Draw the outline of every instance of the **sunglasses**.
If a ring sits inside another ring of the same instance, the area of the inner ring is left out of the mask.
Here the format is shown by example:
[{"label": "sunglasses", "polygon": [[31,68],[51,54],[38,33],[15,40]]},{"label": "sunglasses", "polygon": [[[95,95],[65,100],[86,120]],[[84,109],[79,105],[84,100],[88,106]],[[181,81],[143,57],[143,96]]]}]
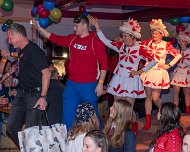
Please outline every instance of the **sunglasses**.
[{"label": "sunglasses", "polygon": [[73,22],[77,24],[83,22],[81,23],[85,23],[87,22],[83,21],[84,16],[82,15],[78,15],[80,16],[75,17]]}]

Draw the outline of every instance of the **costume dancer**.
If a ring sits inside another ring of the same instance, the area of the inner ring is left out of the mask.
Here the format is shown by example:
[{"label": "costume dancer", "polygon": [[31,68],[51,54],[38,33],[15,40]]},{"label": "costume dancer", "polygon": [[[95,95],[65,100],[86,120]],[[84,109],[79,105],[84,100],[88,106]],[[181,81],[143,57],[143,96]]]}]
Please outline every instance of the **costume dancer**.
[{"label": "costume dancer", "polygon": [[190,33],[188,32],[180,32],[178,38],[178,42],[180,46],[181,50],[182,58],[178,64],[178,65],[173,74],[173,76],[171,84],[173,85],[174,91],[174,102],[177,106],[179,103],[179,93],[181,86],[183,89],[184,95],[185,95],[186,113],[189,113],[190,115],[190,49],[188,48],[187,47],[188,44],[190,44]]},{"label": "costume dancer", "polygon": [[[137,39],[141,38],[140,30],[141,30],[140,26],[137,22],[136,20],[130,19],[126,22],[119,28],[122,32],[123,42],[116,42],[108,40],[104,35],[100,29],[99,24],[97,18],[90,17],[90,22],[95,26],[97,33],[98,36],[103,43],[108,47],[114,50],[119,53],[119,61],[116,68],[115,67],[114,75],[110,83],[109,84],[107,92],[115,96],[115,99],[121,99],[121,98],[130,102],[133,107],[135,100],[135,98],[145,98],[146,94],[141,80],[140,79],[139,74],[140,74],[146,71],[155,65],[156,63],[153,59],[147,52],[145,47],[136,42],[136,38]],[[135,112],[133,112],[132,125],[133,130],[137,135],[138,131],[138,125],[136,121],[136,117]],[[149,64],[141,70],[137,71],[138,70],[138,66],[141,59],[148,61],[149,61]]]},{"label": "costume dancer", "polygon": [[[150,27],[152,36],[152,38],[147,41],[141,43],[148,46],[148,53],[156,60],[157,64],[148,71],[144,73],[141,74],[141,78],[145,87],[147,97],[145,101],[146,117],[146,123],[144,127],[143,126],[143,130],[148,130],[151,126],[151,118],[152,104],[152,100],[158,108],[160,108],[162,103],[161,99],[160,98],[160,94],[162,89],[167,89],[171,86],[170,85],[169,75],[167,70],[180,60],[181,56],[181,55],[178,50],[177,50],[172,46],[170,42],[166,42],[161,39],[165,36],[168,36],[168,33],[166,29],[166,26],[163,24],[161,19],[155,20],[157,19],[153,19],[150,23]],[[168,64],[166,64],[166,60],[167,54],[171,54],[175,58]]]}]

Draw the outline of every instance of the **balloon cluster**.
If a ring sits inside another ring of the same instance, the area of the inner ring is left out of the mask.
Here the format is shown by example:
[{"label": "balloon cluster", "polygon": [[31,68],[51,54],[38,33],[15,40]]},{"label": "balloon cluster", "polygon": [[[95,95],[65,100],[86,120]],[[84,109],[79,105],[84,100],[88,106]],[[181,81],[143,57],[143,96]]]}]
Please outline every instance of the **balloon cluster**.
[{"label": "balloon cluster", "polygon": [[164,40],[167,41],[171,42],[174,47],[178,46],[177,45],[177,40],[176,38],[179,32],[184,31],[186,31],[184,30],[188,27],[188,23],[190,23],[190,16],[185,16],[187,17],[175,18],[171,18],[169,21],[170,24],[176,26],[175,30],[172,30],[169,35],[169,37],[165,37]]},{"label": "balloon cluster", "polygon": [[9,12],[14,8],[14,4],[12,0],[0,0],[0,5],[3,10],[7,12]]},{"label": "balloon cluster", "polygon": [[52,24],[50,23],[57,23],[61,20],[62,14],[61,10],[55,7],[55,2],[53,1],[49,1],[45,0],[43,4],[44,5],[38,5],[37,7],[33,7],[32,11],[31,12],[32,17],[35,17],[38,21],[39,19],[39,23],[41,27],[46,28],[50,25]]},{"label": "balloon cluster", "polygon": [[13,24],[13,20],[9,19],[7,20],[2,24],[1,28],[3,32],[6,32],[8,26],[11,26]]},{"label": "balloon cluster", "polygon": [[87,11],[85,6],[81,5],[80,7],[79,5],[79,13],[84,15],[85,16],[89,17],[88,16],[90,15],[88,11]]}]

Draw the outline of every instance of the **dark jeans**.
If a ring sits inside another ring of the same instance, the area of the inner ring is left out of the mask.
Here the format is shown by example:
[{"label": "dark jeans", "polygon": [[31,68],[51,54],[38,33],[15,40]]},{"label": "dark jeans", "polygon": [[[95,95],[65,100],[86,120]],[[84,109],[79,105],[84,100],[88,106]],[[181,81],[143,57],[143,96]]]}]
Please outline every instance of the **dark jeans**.
[{"label": "dark jeans", "polygon": [[40,110],[36,109],[33,109],[33,108],[40,96],[40,92],[23,92],[22,90],[18,90],[18,92],[13,102],[12,101],[12,106],[10,114],[8,119],[7,126],[7,130],[8,134],[18,147],[19,147],[18,134],[19,130],[20,132],[22,128],[25,123],[25,128],[27,128],[38,125]]}]

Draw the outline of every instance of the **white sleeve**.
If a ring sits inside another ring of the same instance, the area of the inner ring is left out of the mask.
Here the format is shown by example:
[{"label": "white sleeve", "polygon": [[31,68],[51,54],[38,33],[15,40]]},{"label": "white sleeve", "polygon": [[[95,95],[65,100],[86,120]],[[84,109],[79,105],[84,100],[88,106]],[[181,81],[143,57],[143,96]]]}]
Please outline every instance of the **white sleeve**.
[{"label": "white sleeve", "polygon": [[147,64],[142,70],[145,72],[152,68],[152,67],[156,65],[156,61],[154,60],[153,60]]},{"label": "white sleeve", "polygon": [[169,63],[172,67],[173,66],[182,58],[182,55],[181,54],[177,54],[173,60]]},{"label": "white sleeve", "polygon": [[[97,34],[99,38],[105,45],[111,49],[116,50],[114,51],[119,52],[119,50],[121,46],[116,42],[108,40],[102,32],[103,31],[99,31],[98,33],[97,31]],[[120,44],[122,44],[121,41]]]}]

